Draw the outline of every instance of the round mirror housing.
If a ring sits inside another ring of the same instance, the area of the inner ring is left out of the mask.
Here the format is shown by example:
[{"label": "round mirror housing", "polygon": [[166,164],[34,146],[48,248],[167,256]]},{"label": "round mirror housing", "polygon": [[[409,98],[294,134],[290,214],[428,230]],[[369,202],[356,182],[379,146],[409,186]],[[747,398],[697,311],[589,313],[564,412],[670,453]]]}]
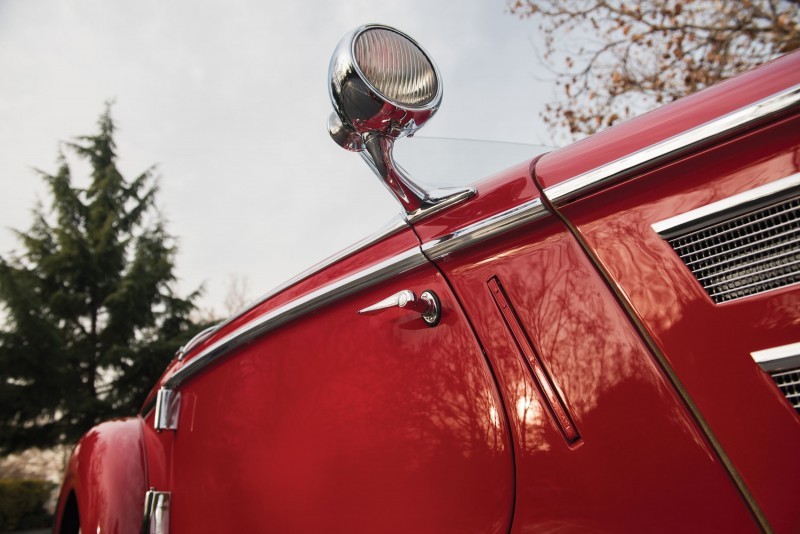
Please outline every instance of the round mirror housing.
[{"label": "round mirror housing", "polygon": [[[359,27],[345,35],[336,48],[329,67],[330,95],[335,113],[343,127],[362,136],[371,133],[397,138],[412,134],[429,120],[439,107],[442,96],[442,86],[438,69],[421,47],[407,35],[390,27],[372,24]],[[340,134],[335,140],[346,138]],[[352,141],[346,141],[347,145],[353,146]]]}]

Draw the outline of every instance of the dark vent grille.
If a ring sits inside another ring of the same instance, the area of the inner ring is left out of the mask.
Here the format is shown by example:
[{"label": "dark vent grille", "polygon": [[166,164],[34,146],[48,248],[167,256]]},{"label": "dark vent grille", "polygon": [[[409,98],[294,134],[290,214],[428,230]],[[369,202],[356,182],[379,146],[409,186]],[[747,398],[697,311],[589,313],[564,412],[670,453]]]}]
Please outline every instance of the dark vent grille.
[{"label": "dark vent grille", "polygon": [[770,373],[779,388],[796,411],[800,414],[800,368],[787,371],[781,371]]},{"label": "dark vent grille", "polygon": [[778,288],[800,281],[800,196],[795,196],[754,211],[671,238],[668,241],[676,252],[715,302],[720,303]]}]

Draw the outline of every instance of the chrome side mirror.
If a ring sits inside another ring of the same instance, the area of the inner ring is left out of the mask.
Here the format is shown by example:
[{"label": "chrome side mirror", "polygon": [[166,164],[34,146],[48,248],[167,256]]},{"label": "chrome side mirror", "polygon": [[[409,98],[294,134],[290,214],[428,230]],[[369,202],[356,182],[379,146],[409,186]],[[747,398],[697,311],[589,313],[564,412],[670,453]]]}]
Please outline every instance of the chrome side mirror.
[{"label": "chrome side mirror", "polygon": [[407,35],[391,27],[379,25],[364,25],[346,34],[335,50],[329,68],[329,91],[334,110],[328,121],[329,132],[334,141],[345,149],[358,152],[402,205],[408,221],[417,220],[474,195],[475,190],[471,188],[426,189],[412,180],[393,159],[393,146],[395,139],[412,135],[430,119],[439,107],[442,96],[442,86],[438,69],[419,45]]}]

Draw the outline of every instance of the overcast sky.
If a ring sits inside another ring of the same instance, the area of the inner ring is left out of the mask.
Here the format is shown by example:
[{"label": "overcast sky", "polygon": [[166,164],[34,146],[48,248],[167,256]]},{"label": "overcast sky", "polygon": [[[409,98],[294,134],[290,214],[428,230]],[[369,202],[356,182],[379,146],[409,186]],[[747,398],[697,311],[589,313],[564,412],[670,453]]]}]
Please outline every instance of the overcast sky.
[{"label": "overcast sky", "polygon": [[546,144],[548,137],[537,116],[544,102],[554,96],[534,50],[536,26],[508,14],[505,0],[485,0],[478,2],[352,0],[297,2],[230,0],[0,0],[0,255],[18,247],[10,228],[27,229],[36,198],[46,198],[43,184],[32,168],[54,171],[59,141],[94,132],[105,101],[113,99],[120,167],[128,179],[158,163],[161,189],[158,204],[168,220],[168,231],[179,239],[177,270],[183,294],[204,283],[206,292],[201,305],[221,310],[230,275],[247,277],[252,299],[313,264],[382,227],[400,208],[357,155],[344,151],[331,141],[325,127],[331,108],[327,92],[327,66],[334,47],[346,32],[363,23],[377,22],[395,26],[420,41],[439,66],[444,81],[444,102],[437,115],[418,135]]}]

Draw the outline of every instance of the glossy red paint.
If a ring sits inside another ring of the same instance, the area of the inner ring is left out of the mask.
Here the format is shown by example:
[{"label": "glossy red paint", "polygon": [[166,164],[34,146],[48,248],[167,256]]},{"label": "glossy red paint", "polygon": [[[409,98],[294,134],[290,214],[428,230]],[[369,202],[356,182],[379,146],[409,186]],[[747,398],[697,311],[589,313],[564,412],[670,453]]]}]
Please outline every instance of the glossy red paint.
[{"label": "glossy red paint", "polygon": [[793,482],[800,477],[796,443],[800,443],[800,419],[771,380],[752,360],[750,352],[800,341],[800,289],[797,284],[720,305],[709,298],[665,240],[653,231],[650,224],[784,177],[800,171],[800,119],[797,114],[652,171],[563,208],[563,213],[574,223],[660,347],[681,382],[740,473],[773,528],[779,532],[797,532],[800,527],[800,488]]},{"label": "glossy red paint", "polygon": [[72,454],[61,490],[53,532],[61,532],[61,523],[70,494],[74,494],[78,504],[81,531],[89,533],[139,533],[142,525],[145,492],[147,492],[146,461],[142,443],[141,421],[138,417],[101,423],[82,437]]},{"label": "glossy red paint", "polygon": [[423,244],[443,237],[456,230],[463,228],[509,209],[538,198],[538,192],[530,177],[529,169],[532,161],[528,160],[513,166],[491,177],[476,184],[477,194],[468,201],[457,205],[443,212],[432,216],[415,225],[414,229]]},{"label": "glossy red paint", "polygon": [[[703,436],[667,382],[624,313],[572,237],[555,217],[549,217],[462,252],[454,253],[438,263],[473,323],[496,375],[511,424],[517,476],[513,532],[584,530],[619,532],[677,532],[689,526],[695,531],[756,532],[757,525]],[[581,434],[578,442],[565,439],[534,378],[535,372],[517,341],[506,328],[487,282],[499,279],[529,339]]]},{"label": "glossy red paint", "polygon": [[412,232],[407,229],[395,233],[369,247],[339,261],[310,277],[300,281],[229,321],[216,333],[196,346],[182,361],[173,360],[146,400],[143,406],[151,406],[159,386],[204,349],[243,325],[279,307],[305,295],[327,284],[337,281],[354,272],[367,268],[388,258],[419,246],[419,242]]},{"label": "glossy red paint", "polygon": [[[513,466],[507,422],[489,370],[465,318],[441,276],[430,266],[424,266],[381,286],[340,301],[299,321],[277,330],[228,356],[210,373],[203,373],[182,387],[181,423],[173,442],[170,485],[173,505],[171,523],[176,532],[255,532],[267,529],[279,532],[360,531],[401,532],[505,532],[509,527],[513,502]],[[373,316],[359,316],[356,311],[403,289],[436,291],[444,308],[441,324],[428,328],[417,313],[395,308]]]},{"label": "glossy red paint", "polygon": [[[793,444],[800,442],[800,419],[748,353],[800,340],[800,290],[798,285],[715,306],[650,224],[800,171],[800,119],[790,111],[744,131],[559,208],[570,225],[542,209],[540,218],[341,298],[239,346],[180,386],[179,430],[155,432],[152,416],[103,424],[86,434],[73,455],[59,504],[62,511],[72,491],[78,497],[83,531],[134,532],[140,527],[145,489],[171,492],[170,528],[174,532],[276,532],[359,531],[401,532],[686,531],[752,532],[759,526],[732,477],[739,475],[772,527],[781,533],[800,529],[800,491],[793,482],[800,473]],[[540,186],[549,187],[798,83],[799,53],[544,157],[535,166]],[[183,360],[170,363],[160,385],[218,340],[284,305],[396,255],[433,242],[521,204],[536,206],[539,193],[526,161],[478,184],[477,196],[397,232],[291,286],[231,320]],[[444,308],[440,325],[429,329],[415,311],[395,309],[364,317],[356,312],[403,289],[436,291]]]},{"label": "glossy red paint", "polygon": [[746,106],[800,83],[797,74],[800,70],[800,51],[780,58],[765,65],[667,105],[546,155],[536,165],[537,176],[542,186],[546,188],[637,151]]}]

